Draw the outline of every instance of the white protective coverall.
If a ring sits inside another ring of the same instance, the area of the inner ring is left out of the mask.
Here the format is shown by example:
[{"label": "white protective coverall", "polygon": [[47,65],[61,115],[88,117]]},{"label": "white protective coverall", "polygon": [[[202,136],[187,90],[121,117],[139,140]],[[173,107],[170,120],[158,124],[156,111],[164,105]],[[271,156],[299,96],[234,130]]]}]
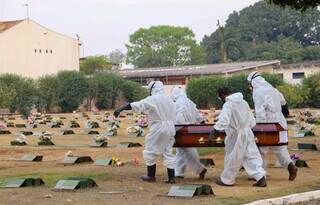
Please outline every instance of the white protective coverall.
[{"label": "white protective coverall", "polygon": [[174,104],[172,100],[169,96],[165,95],[164,90],[163,83],[159,81],[154,81],[149,84],[149,89],[152,87],[150,96],[142,100],[137,102],[131,103],[132,110],[148,114],[149,118],[149,132],[145,138],[145,148],[143,154],[144,159],[147,166],[151,166],[155,164],[155,160],[158,155],[163,155],[164,165],[165,166],[170,169],[174,169],[176,165],[175,158],[174,154],[172,152],[172,148],[175,141],[174,137],[175,135],[175,127],[174,123],[175,119],[175,108]]},{"label": "white protective coverall", "polygon": [[253,177],[256,181],[260,180],[266,174],[263,168],[263,162],[254,138],[251,128],[255,126],[255,120],[247,102],[243,99],[243,95],[240,93],[234,93],[226,98],[226,102],[224,103],[223,108],[214,127],[217,130],[223,130],[226,132],[225,145],[225,150],[224,169],[220,177],[222,182],[227,185],[233,185],[241,167],[243,166],[248,174]]},{"label": "white protective coverall", "polygon": [[[201,116],[199,111],[194,103],[189,99],[187,97],[185,93],[182,89],[178,87],[174,87],[172,91],[171,96],[175,103],[176,114],[175,119],[176,124],[192,124],[203,121],[203,117]],[[176,161],[177,165],[175,171],[175,176],[183,176],[186,169],[186,167],[190,167],[195,174],[200,174],[204,167],[200,160],[198,152],[196,148],[176,148]]]},{"label": "white protective coverall", "polygon": [[[251,84],[253,88],[253,98],[255,109],[256,118],[256,122],[261,123],[267,123],[271,122],[276,123],[278,122],[284,129],[287,129],[287,123],[285,118],[282,113],[281,106],[287,104],[282,94],[270,84],[261,76],[253,77],[260,74],[256,72],[252,72],[247,79]],[[260,152],[262,156],[264,168],[266,169],[267,165],[266,155],[269,149],[275,154],[279,162],[283,167],[287,168],[292,161],[286,145],[281,146],[267,146],[259,147]]]}]

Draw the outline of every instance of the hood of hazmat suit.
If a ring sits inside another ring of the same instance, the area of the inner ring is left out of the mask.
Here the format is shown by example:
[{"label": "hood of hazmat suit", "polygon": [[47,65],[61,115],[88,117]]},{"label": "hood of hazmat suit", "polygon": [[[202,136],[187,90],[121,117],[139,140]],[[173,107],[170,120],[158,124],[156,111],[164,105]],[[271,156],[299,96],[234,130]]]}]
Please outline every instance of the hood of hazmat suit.
[{"label": "hood of hazmat suit", "polygon": [[254,72],[249,75],[247,80],[250,82],[253,88],[253,99],[255,108],[256,120],[257,122],[262,123],[266,122],[269,123],[278,123],[285,129],[287,129],[287,124],[286,120],[281,111],[281,106],[286,104],[284,97],[279,91],[270,84],[257,72]]},{"label": "hood of hazmat suit", "polygon": [[192,124],[194,123],[203,121],[203,118],[200,113],[195,104],[191,100],[187,98],[186,94],[182,88],[178,87],[174,87],[171,93],[171,97],[175,102],[176,115],[175,120],[176,124]]},{"label": "hood of hazmat suit", "polygon": [[261,178],[266,174],[262,167],[262,159],[256,144],[255,143],[254,136],[251,128],[255,126],[255,120],[247,102],[243,99],[243,95],[240,93],[234,93],[226,98],[226,102],[224,103],[223,108],[214,127],[217,130],[223,130],[226,132],[225,145],[225,165],[224,170],[221,175],[221,180],[226,184],[231,185],[235,183],[235,179],[242,165],[244,166],[246,171],[257,180]]},{"label": "hood of hazmat suit", "polygon": [[164,156],[165,166],[172,169],[175,167],[175,160],[174,155],[170,156],[170,151],[172,151],[172,147],[174,143],[175,129],[174,123],[175,119],[175,107],[173,102],[169,96],[165,95],[163,83],[159,81],[156,81],[149,83],[148,87],[149,87],[151,95],[144,99],[140,101],[131,103],[131,106],[134,111],[146,113],[149,118],[149,132],[145,138],[145,149],[143,153],[147,166],[151,166],[155,163],[154,159],[155,155],[159,155],[164,154],[168,156]]}]

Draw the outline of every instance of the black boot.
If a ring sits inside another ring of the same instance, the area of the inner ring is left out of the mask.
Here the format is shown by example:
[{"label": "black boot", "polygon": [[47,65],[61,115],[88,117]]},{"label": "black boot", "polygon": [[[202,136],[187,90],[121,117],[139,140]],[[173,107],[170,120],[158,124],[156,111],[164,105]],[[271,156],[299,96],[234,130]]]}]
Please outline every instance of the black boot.
[{"label": "black boot", "polygon": [[172,183],[171,184],[175,183],[175,176],[174,169],[171,169],[167,168],[168,179],[164,182],[168,183]]},{"label": "black boot", "polygon": [[205,168],[200,172],[199,177],[199,179],[203,180],[204,179],[207,172],[207,169]]},{"label": "black boot", "polygon": [[156,170],[156,164],[155,164],[151,166],[147,166],[147,176],[143,176],[140,178],[144,181],[149,182],[155,182],[156,180],[155,176]]},{"label": "black boot", "polygon": [[266,187],[267,186],[266,179],[267,178],[263,177],[254,184],[253,185],[253,186],[260,187]]},{"label": "black boot", "polygon": [[298,169],[292,162],[288,165],[288,169],[287,167],[289,174],[289,180],[291,181],[295,180],[295,179],[297,176]]}]

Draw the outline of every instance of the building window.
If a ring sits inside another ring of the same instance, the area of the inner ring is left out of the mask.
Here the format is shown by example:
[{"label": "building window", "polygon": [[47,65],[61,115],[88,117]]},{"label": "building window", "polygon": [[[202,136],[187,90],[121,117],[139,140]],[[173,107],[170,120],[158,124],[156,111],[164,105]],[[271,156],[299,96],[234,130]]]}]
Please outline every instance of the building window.
[{"label": "building window", "polygon": [[43,50],[39,49],[39,53],[42,53],[42,51]]},{"label": "building window", "polygon": [[37,49],[34,49],[34,52],[37,53]]},{"label": "building window", "polygon": [[51,49],[50,51],[51,55],[53,52]]},{"label": "building window", "polygon": [[48,50],[46,48],[46,53],[48,53]]},{"label": "building window", "polygon": [[293,79],[300,79],[304,78],[305,74],[304,72],[295,72],[297,73],[293,73],[292,76]]}]

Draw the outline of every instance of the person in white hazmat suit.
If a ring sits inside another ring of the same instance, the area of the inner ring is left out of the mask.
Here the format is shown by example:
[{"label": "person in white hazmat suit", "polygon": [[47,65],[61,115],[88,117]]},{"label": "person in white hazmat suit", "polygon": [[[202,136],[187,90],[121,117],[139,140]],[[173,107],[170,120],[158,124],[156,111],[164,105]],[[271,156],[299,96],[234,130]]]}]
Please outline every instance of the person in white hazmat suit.
[{"label": "person in white hazmat suit", "polygon": [[[287,123],[285,118],[282,112],[282,106],[286,105],[286,102],[282,94],[264,79],[257,71],[250,73],[247,79],[252,87],[253,93],[253,98],[255,109],[256,121],[259,123],[279,123],[283,128],[287,130]],[[289,180],[292,181],[296,178],[298,170],[291,159],[286,145],[281,146],[269,146],[259,147],[263,160],[264,167],[266,170],[267,164],[266,156],[269,149],[275,154],[277,158],[281,165],[288,169],[289,175]]]},{"label": "person in white hazmat suit", "polygon": [[[199,122],[203,122],[204,120],[196,106],[190,99],[188,99],[185,93],[182,88],[178,87],[174,87],[171,93],[171,97],[175,103],[175,124],[193,124]],[[175,178],[184,178],[184,174],[187,167],[191,167],[192,171],[199,175],[199,179],[204,179],[207,171],[202,163],[201,164],[198,152],[196,148],[176,148],[176,159]]]},{"label": "person in white hazmat suit", "polygon": [[243,98],[242,93],[237,93],[231,94],[228,88],[223,87],[218,89],[219,98],[224,102],[222,110],[218,117],[218,120],[214,126],[213,130],[210,134],[209,138],[213,138],[218,131],[224,130],[226,134],[225,143],[225,150],[224,169],[220,176],[216,182],[219,185],[226,186],[230,186],[234,185],[237,176],[242,166],[245,168],[246,172],[256,180],[256,183],[252,186],[265,187],[267,184],[262,159],[255,141],[252,129],[256,124],[252,113],[247,102]]},{"label": "person in white hazmat suit", "polygon": [[149,132],[145,138],[145,148],[143,152],[144,160],[147,166],[147,175],[140,178],[144,181],[151,182],[156,182],[155,174],[156,172],[156,156],[163,155],[164,165],[167,167],[168,177],[167,183],[175,183],[175,178],[174,169],[176,165],[176,161],[175,156],[172,152],[173,148],[173,145],[175,141],[174,137],[176,132],[175,129],[175,107],[173,102],[171,98],[164,93],[164,87],[162,82],[158,81],[154,81],[149,83],[148,87],[150,90],[150,96],[142,100],[137,102],[129,103],[118,109],[114,113],[115,117],[119,116],[120,112],[124,110],[132,110],[148,114],[149,118]]}]

